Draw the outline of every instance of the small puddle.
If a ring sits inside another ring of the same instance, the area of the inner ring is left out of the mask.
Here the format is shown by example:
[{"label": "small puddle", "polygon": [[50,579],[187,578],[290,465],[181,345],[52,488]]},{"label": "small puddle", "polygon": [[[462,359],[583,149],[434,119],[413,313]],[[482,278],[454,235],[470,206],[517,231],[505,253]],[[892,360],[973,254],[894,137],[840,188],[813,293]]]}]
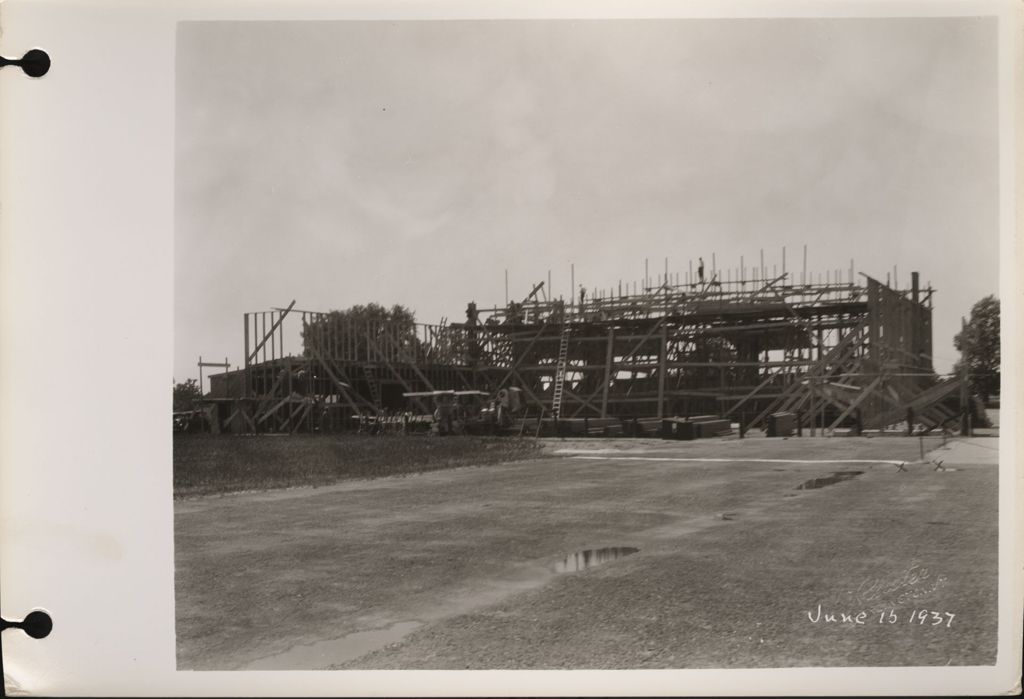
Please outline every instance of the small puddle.
[{"label": "small puddle", "polygon": [[841,471],[836,472],[829,476],[812,479],[804,482],[795,489],[799,490],[817,489],[838,483],[855,477],[864,473],[863,471]]},{"label": "small puddle", "polygon": [[389,628],[357,632],[338,638],[294,647],[282,653],[256,660],[246,665],[243,669],[250,670],[310,670],[323,669],[355,659],[400,640],[409,633],[422,625],[419,621],[398,622]]},{"label": "small puddle", "polygon": [[601,565],[638,552],[639,548],[631,547],[609,547],[611,548],[591,549],[575,552],[556,564],[555,571],[559,573],[576,572]]}]

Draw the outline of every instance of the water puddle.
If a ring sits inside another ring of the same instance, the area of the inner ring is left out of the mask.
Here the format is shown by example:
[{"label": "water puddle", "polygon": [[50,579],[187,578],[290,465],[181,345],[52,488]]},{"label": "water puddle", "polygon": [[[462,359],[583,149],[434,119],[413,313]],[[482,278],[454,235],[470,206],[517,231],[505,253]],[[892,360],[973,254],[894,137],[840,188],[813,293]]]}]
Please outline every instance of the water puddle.
[{"label": "water puddle", "polygon": [[829,476],[812,479],[803,483],[795,489],[802,490],[817,489],[838,483],[855,477],[864,473],[863,471],[838,471]]},{"label": "water puddle", "polygon": [[353,633],[343,637],[294,647],[282,653],[253,661],[243,668],[247,670],[310,670],[323,669],[355,659],[400,640],[409,633],[423,625],[419,622],[408,621],[397,623],[387,628]]},{"label": "water puddle", "polygon": [[591,549],[576,552],[568,556],[555,566],[555,572],[560,573],[577,572],[603,564],[638,552],[639,548],[631,547],[609,547],[611,548]]}]

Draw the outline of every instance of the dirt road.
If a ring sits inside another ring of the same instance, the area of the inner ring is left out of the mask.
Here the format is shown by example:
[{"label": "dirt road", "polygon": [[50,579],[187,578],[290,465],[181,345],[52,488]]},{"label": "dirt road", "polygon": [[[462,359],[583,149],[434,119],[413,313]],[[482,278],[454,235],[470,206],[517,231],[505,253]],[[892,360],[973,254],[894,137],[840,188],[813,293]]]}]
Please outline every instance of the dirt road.
[{"label": "dirt road", "polygon": [[[996,439],[974,439],[940,448],[939,439],[925,440],[929,458],[942,459],[944,470],[919,462],[919,440],[902,438],[760,439],[684,442],[645,440],[550,441],[540,460],[282,491],[191,499],[176,503],[177,628],[179,669],[474,668],[662,668],[989,664],[995,661],[997,492]],[[606,548],[638,549],[629,556],[588,555],[600,565],[571,573],[584,559],[573,553]],[[838,473],[844,479],[809,490],[800,485]]]}]

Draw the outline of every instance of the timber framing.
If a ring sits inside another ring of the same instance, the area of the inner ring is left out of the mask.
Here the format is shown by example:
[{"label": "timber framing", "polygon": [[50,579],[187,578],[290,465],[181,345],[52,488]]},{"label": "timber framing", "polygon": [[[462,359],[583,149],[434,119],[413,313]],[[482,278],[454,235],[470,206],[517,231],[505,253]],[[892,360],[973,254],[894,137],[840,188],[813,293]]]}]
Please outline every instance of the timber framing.
[{"label": "timber framing", "polygon": [[[222,398],[238,398],[228,425],[238,431],[288,431],[342,428],[358,417],[408,410],[423,413],[433,410],[426,402],[407,404],[401,393],[447,389],[474,389],[493,393],[507,385],[521,388],[533,415],[557,415],[561,418],[647,418],[712,414],[760,428],[774,412],[795,412],[802,426],[827,431],[854,424],[867,430],[905,421],[909,409],[923,429],[933,429],[955,420],[958,381],[936,377],[932,365],[932,288],[920,289],[915,271],[910,289],[897,289],[865,275],[858,283],[850,282],[792,284],[786,274],[761,280],[667,284],[635,293],[600,292],[575,304],[549,297],[540,282],[524,300],[489,309],[468,305],[464,323],[350,323],[342,314],[296,310],[294,301],[285,308],[243,314],[245,367],[216,376]],[[303,354],[295,357],[283,353],[285,324],[302,323]]]}]

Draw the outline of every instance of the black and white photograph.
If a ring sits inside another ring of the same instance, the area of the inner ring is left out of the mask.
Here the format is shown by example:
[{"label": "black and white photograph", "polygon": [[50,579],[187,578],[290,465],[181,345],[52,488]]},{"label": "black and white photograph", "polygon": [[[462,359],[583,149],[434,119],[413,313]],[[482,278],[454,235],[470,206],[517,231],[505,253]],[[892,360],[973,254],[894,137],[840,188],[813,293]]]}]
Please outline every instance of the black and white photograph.
[{"label": "black and white photograph", "polygon": [[994,18],[921,18],[284,22],[182,22],[177,33],[174,456],[176,636],[179,670],[626,669],[993,665],[996,660],[1000,365],[998,101]]},{"label": "black and white photograph", "polygon": [[0,18],[0,659],[6,696],[998,696],[1019,694],[1024,604],[1020,309],[1024,265],[1020,114],[1024,82],[1024,15],[1015,0],[415,0],[6,0]]}]

